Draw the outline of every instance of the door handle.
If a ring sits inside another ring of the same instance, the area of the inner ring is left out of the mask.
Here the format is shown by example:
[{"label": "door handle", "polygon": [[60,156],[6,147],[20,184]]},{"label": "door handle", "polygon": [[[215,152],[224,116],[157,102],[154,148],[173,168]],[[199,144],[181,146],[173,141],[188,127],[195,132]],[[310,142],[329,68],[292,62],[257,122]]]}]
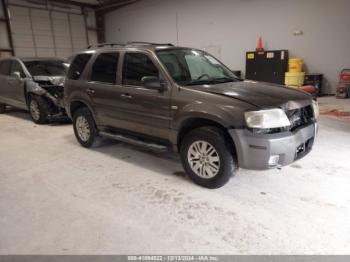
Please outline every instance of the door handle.
[{"label": "door handle", "polygon": [[86,93],[90,95],[91,95],[95,94],[95,90],[94,89],[88,88],[87,90],[86,88]]},{"label": "door handle", "polygon": [[122,94],[119,96],[123,99],[128,100],[132,99],[132,96],[131,95],[126,93],[127,94]]}]

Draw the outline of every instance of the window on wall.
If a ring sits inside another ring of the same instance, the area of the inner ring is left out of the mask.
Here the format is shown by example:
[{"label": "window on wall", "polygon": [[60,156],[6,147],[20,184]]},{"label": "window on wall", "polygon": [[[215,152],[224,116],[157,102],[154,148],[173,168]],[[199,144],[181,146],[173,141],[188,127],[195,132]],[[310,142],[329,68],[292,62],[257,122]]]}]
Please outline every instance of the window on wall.
[{"label": "window on wall", "polygon": [[80,77],[92,55],[90,54],[80,54],[75,57],[69,68],[68,75],[67,73],[67,78],[73,80],[78,80]]},{"label": "window on wall", "polygon": [[124,58],[123,73],[123,84],[137,86],[141,86],[141,79],[145,76],[154,76],[159,77],[159,72],[157,68],[152,61],[146,54],[138,53],[127,53]]},{"label": "window on wall", "polygon": [[115,84],[116,82],[117,73],[117,69],[119,54],[117,53],[101,53],[97,58],[92,66],[91,81],[101,82],[104,83]]}]

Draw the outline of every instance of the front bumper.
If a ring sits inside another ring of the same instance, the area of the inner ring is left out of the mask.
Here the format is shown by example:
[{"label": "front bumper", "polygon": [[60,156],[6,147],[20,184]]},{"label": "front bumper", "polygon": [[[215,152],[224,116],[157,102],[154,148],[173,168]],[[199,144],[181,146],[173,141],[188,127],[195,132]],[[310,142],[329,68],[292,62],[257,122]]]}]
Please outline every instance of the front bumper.
[{"label": "front bumper", "polygon": [[[310,152],[312,148],[317,131],[317,123],[313,123],[294,132],[287,132],[275,134],[256,134],[246,129],[231,129],[229,132],[235,144],[236,148],[239,167],[247,169],[257,170],[261,170],[284,166],[290,164],[295,161],[302,158]],[[277,160],[271,163],[271,159]]]}]

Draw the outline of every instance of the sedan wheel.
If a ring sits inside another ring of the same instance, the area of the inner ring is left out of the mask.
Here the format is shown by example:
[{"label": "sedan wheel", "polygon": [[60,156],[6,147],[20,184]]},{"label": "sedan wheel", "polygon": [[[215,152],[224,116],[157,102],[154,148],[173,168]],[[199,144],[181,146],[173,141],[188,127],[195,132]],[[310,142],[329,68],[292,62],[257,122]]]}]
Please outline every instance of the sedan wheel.
[{"label": "sedan wheel", "polygon": [[38,121],[39,121],[40,117],[40,111],[39,106],[36,100],[35,101],[34,99],[30,101],[30,113],[33,119],[33,120]]}]

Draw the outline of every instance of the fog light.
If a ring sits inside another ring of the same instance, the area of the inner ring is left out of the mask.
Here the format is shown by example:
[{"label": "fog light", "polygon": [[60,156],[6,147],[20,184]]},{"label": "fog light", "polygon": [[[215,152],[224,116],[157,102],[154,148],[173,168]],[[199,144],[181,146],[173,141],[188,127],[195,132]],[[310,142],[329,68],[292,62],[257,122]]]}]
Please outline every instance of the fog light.
[{"label": "fog light", "polygon": [[271,157],[270,155],[269,161],[268,163],[270,167],[277,166],[279,161],[280,156],[278,155],[272,155]]}]

